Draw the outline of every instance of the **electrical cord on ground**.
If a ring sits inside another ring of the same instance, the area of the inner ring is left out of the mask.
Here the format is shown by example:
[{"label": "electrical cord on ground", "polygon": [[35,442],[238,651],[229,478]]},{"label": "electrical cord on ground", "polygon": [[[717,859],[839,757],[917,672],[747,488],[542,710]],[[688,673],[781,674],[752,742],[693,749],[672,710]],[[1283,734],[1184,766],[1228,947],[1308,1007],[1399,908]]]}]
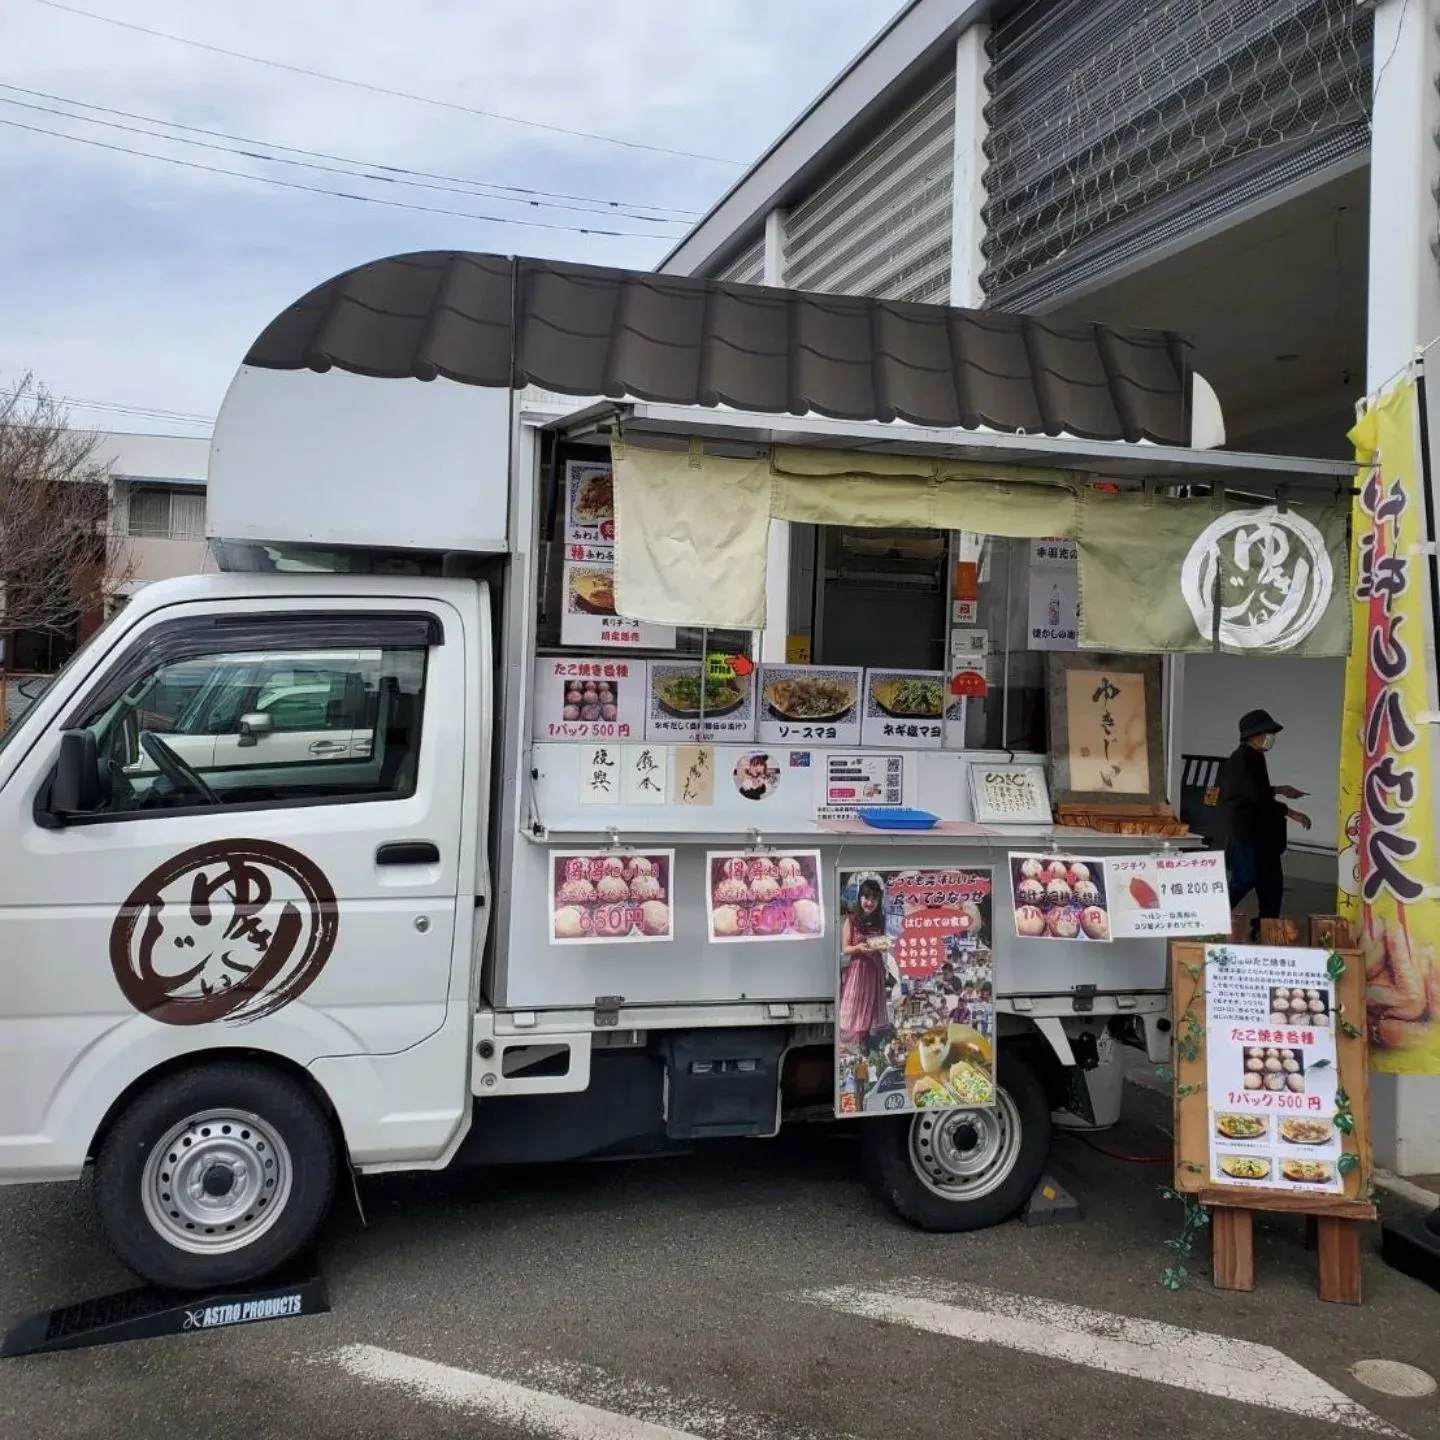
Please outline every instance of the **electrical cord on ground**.
[{"label": "electrical cord on ground", "polygon": [[1139,1155],[1112,1149],[1102,1145],[1084,1133],[1062,1129],[1055,1132],[1080,1142],[1105,1157],[1119,1162],[1141,1164],[1168,1164],[1173,1162],[1173,1154],[1147,1155]]}]

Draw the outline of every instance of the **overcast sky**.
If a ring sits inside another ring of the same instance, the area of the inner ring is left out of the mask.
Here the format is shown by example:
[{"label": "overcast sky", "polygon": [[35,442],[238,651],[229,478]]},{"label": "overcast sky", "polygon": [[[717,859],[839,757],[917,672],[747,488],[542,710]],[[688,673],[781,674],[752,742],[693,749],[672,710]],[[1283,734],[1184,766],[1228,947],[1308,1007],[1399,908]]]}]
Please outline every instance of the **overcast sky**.
[{"label": "overcast sky", "polygon": [[[743,163],[753,160],[891,16],[900,0],[290,0],[65,0],[66,9],[34,0],[0,0],[0,217],[0,384],[31,368],[61,396],[212,417],[247,345],[279,310],[330,275],[379,256],[420,249],[463,248],[650,268],[682,232],[683,212],[703,212],[743,171]],[[293,164],[267,163],[207,147],[238,145],[176,124],[433,176],[427,189],[363,179],[338,160],[291,152]],[[395,97],[216,53],[74,13],[74,8],[288,65],[535,122],[529,126]],[[502,218],[509,222],[409,211],[256,182],[253,176]],[[75,410],[76,420],[98,428],[203,431],[129,416]],[[540,206],[503,199],[473,181],[545,192]],[[128,154],[103,144],[241,173],[234,177]],[[520,225],[520,221],[631,232],[620,238]],[[629,144],[603,143],[558,131],[584,131]],[[623,202],[625,213],[589,202]]]}]

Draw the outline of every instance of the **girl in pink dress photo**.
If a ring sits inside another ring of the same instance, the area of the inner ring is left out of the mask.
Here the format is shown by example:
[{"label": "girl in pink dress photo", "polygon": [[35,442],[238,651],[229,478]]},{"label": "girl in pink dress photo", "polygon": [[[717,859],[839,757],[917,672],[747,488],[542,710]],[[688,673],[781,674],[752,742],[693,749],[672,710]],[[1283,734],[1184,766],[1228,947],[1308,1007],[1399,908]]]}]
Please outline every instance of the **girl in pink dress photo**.
[{"label": "girl in pink dress photo", "polygon": [[855,903],[846,914],[842,927],[839,1029],[841,1043],[865,1054],[882,1042],[892,1029],[886,997],[892,980],[885,962],[890,943],[886,935],[883,886],[877,877],[869,876],[860,881]]}]

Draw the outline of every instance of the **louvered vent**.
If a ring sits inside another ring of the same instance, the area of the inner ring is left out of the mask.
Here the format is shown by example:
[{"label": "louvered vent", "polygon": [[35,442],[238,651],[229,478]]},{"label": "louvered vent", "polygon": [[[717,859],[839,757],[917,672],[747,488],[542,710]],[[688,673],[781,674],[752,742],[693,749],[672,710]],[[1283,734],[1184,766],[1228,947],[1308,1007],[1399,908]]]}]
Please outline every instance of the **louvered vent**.
[{"label": "louvered vent", "polygon": [[1170,244],[1201,222],[1217,219],[1368,150],[1373,13],[1357,0],[1031,0],[993,31],[990,54],[983,287],[988,305],[1029,309]]},{"label": "louvered vent", "polygon": [[747,245],[714,274],[712,278],[727,282],[747,284],[761,284],[764,280],[765,245],[763,231],[751,244]]},{"label": "louvered vent", "polygon": [[876,137],[792,208],[786,222],[786,285],[803,290],[946,303],[949,289],[953,183],[954,75],[952,70],[913,102]]}]

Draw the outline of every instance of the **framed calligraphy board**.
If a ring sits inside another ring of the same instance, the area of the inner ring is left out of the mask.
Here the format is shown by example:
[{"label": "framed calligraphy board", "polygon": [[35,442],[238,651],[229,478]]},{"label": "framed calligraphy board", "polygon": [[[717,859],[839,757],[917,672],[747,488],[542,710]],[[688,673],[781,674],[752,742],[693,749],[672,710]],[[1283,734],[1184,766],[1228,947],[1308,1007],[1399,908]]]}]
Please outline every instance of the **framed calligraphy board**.
[{"label": "framed calligraphy board", "polygon": [[1153,656],[1113,655],[1092,652],[1052,653],[1047,658],[1051,780],[1051,798],[1054,803],[1095,805],[1110,802],[1163,804],[1167,798],[1161,702],[1161,659]]}]

